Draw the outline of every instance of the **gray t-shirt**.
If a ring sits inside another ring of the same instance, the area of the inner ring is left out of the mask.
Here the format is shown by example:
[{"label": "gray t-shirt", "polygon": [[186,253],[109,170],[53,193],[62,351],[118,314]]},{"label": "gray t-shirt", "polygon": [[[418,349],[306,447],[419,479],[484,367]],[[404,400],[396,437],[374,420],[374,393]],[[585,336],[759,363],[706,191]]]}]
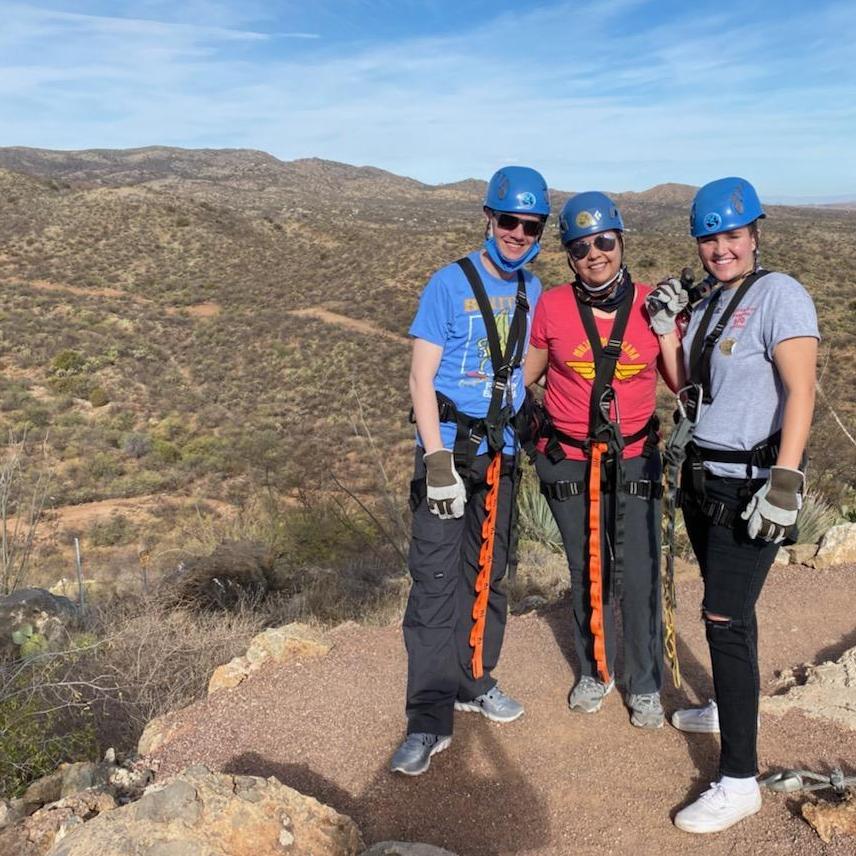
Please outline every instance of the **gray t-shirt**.
[{"label": "gray t-shirt", "polygon": [[[748,450],[781,428],[784,403],[783,387],[772,358],[773,350],[781,341],[796,337],[820,337],[815,308],[811,298],[801,284],[786,274],[774,272],[763,276],[752,284],[735,310],[712,352],[710,377],[712,402],[703,406],[693,439],[701,446],[724,450]],[[713,295],[695,308],[683,340],[684,359],[688,374],[691,347],[708,303],[716,299],[717,305],[703,335],[712,331],[738,289],[732,289]],[[746,477],[746,465],[708,462],[704,465],[711,473],[721,476]],[[755,468],[754,477],[767,477],[768,470]]]}]

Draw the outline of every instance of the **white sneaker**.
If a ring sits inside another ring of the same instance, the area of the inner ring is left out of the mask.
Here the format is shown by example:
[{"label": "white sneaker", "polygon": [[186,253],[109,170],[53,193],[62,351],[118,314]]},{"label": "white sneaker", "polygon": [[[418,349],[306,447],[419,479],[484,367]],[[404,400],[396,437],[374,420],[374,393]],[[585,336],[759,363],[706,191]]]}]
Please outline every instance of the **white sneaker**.
[{"label": "white sneaker", "polygon": [[[677,710],[672,714],[671,723],[677,729],[685,732],[702,733],[719,733],[720,729],[717,702],[711,698],[706,706]],[[758,726],[760,729],[760,712],[758,718]]]},{"label": "white sneaker", "polygon": [[737,794],[725,788],[721,783],[711,783],[711,788],[703,793],[696,801],[676,814],[674,821],[676,827],[686,832],[703,834],[723,831],[741,820],[758,812],[762,806],[762,799],[759,788],[749,794]]},{"label": "white sneaker", "polygon": [[686,732],[701,733],[719,733],[720,729],[719,724],[718,709],[716,701],[711,699],[706,706],[676,710],[672,715],[671,722],[676,729]]}]

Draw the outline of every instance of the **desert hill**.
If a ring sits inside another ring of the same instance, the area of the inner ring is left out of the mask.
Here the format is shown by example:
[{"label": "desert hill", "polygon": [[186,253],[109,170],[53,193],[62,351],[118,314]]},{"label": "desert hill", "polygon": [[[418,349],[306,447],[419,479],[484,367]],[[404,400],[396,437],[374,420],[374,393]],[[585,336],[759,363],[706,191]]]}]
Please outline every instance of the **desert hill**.
[{"label": "desert hill", "polygon": [[[407,329],[420,290],[432,271],[481,243],[483,182],[473,179],[435,188],[382,170],[309,159],[285,163],[260,151],[150,149],[59,152],[17,148],[0,149],[0,285],[3,297],[0,319],[0,406],[4,427],[47,434],[57,480],[52,495],[57,505],[163,491],[238,501],[262,482],[287,491],[333,471],[353,491],[377,491],[381,459],[396,490],[404,493],[410,454]],[[762,236],[764,265],[794,273],[816,298],[824,335],[821,385],[845,424],[854,424],[852,319],[856,304],[856,211],[772,206]],[[697,262],[685,228],[692,187],[664,184],[641,193],[615,194],[628,226],[628,263],[637,279],[651,282]],[[821,400],[812,445],[814,481],[838,500],[845,496],[854,470],[853,451]],[[535,269],[547,285],[564,281],[568,269],[554,232],[549,229]],[[555,191],[556,208],[569,194]]]}]

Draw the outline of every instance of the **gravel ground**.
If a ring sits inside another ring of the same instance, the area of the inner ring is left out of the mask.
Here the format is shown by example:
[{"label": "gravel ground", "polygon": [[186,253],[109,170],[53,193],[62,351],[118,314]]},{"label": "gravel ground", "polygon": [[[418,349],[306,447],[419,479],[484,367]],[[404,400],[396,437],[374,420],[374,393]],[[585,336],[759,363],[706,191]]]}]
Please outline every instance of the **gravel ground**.
[{"label": "gravel ground", "polygon": [[[399,628],[344,626],[333,632],[336,648],[324,659],[265,668],[235,690],[219,693],[176,714],[187,727],[160,751],[162,776],[195,762],[228,772],[275,777],[355,818],[368,843],[391,839],[429,842],[467,856],[482,854],[684,854],[847,854],[856,854],[856,839],[848,836],[825,846],[798,813],[805,795],[765,794],[761,813],[715,836],[692,836],[676,829],[669,819],[713,780],[719,751],[716,736],[683,734],[669,727],[649,733],[632,727],[620,693],[611,693],[598,715],[570,714],[565,701],[576,671],[568,622],[569,601],[565,600],[541,611],[511,618],[497,676],[503,688],[525,703],[527,713],[517,722],[498,726],[475,714],[457,714],[453,745],[435,758],[427,774],[413,779],[390,775],[386,766],[402,735],[406,662]],[[772,570],[759,605],[762,687],[772,688],[776,674],[797,664],[834,659],[856,643],[856,566],[817,571],[797,565]],[[796,766],[824,773],[837,764],[848,774],[856,773],[856,734],[828,722],[792,712],[780,717],[763,714],[759,740],[761,772]],[[698,619],[702,583],[690,575],[682,575],[678,585],[680,653],[684,683],[679,691],[669,683],[663,693],[666,711],[707,700],[712,691],[703,627]]]}]

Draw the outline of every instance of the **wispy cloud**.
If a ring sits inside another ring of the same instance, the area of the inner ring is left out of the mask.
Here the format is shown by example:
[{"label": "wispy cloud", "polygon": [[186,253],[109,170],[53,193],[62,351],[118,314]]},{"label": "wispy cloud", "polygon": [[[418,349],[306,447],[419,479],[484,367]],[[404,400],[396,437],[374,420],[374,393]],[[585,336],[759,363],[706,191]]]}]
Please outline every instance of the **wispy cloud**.
[{"label": "wispy cloud", "polygon": [[854,79],[851,54],[856,38],[856,10],[851,3],[821,1],[809,7],[785,1],[776,17],[726,1],[711,11],[636,0],[543,3],[520,12],[520,4],[508,4],[487,21],[462,1],[469,25],[458,33],[446,27],[433,32],[408,31],[380,38],[393,5],[366,1],[339,21],[339,6],[320,0],[311,14],[297,4],[242,6],[196,0],[192,20],[161,3],[141,1],[119,16],[88,6],[85,14],[18,3],[9,8],[0,41],[0,143],[68,147],[163,144],[249,146],[284,157],[315,156],[379,166],[432,182],[484,175],[509,159],[541,167],[554,187],[638,189],[666,180],[698,183],[723,172],[745,173],[770,193],[810,194],[856,190]]}]

